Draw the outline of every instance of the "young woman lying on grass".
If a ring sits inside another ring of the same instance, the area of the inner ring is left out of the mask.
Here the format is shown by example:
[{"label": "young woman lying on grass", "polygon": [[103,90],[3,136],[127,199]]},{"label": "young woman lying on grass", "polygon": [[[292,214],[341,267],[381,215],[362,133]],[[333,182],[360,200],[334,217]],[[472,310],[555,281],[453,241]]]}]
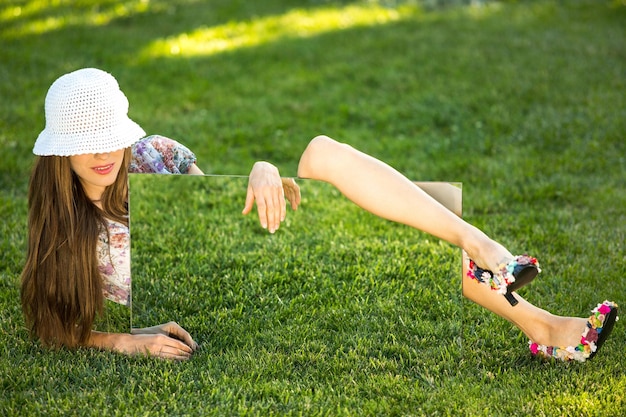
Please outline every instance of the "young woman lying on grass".
[{"label": "young woman lying on grass", "polygon": [[[128,102],[111,76],[98,70],[86,69],[61,77],[51,88],[46,99],[46,127],[35,144],[34,153],[40,155],[32,175],[29,194],[29,251],[22,279],[22,305],[30,331],[46,345],[91,346],[132,354],[145,352],[162,358],[187,359],[197,346],[188,332],[174,323],[136,330],[134,334],[109,334],[92,331],[93,320],[102,307],[103,296],[122,303],[127,302],[130,283],[128,251],[127,206],[127,172],[200,173],[192,153],[178,143],[159,137],[140,139],[145,133],[127,117]],[[599,304],[589,319],[555,316],[530,304],[513,291],[530,282],[539,272],[537,260],[527,256],[514,256],[505,248],[455,215],[391,167],[344,144],[320,135],[311,142],[300,159],[298,176],[330,182],[359,206],[381,217],[411,226],[461,247],[469,257],[466,263],[463,290],[465,296],[515,324],[531,339],[530,347],[533,354],[561,359],[583,361],[593,356],[609,334],[617,317],[617,304],[607,301]],[[261,224],[273,233],[285,216],[284,193],[295,210],[300,202],[299,188],[291,181],[283,181],[274,167],[266,163],[256,163],[251,172],[244,213],[249,213],[256,198]]]},{"label": "young woman lying on grass", "polygon": [[[175,141],[159,136],[144,137],[146,133],[127,116],[128,102],[112,75],[97,69],[83,69],[60,77],[49,89],[45,103],[46,125],[36,141],[33,152],[37,155],[29,186],[29,234],[27,260],[22,274],[21,295],[22,306],[29,329],[45,346],[94,347],[130,354],[143,353],[168,359],[188,359],[197,346],[191,335],[175,322],[142,329],[133,329],[132,334],[106,333],[92,330],[94,319],[102,311],[104,298],[126,305],[130,302],[130,246],[128,224],[128,172],[187,174],[202,174],[191,151]],[[293,180],[282,180],[277,169],[267,162],[256,162],[250,174],[244,213],[251,212],[255,200],[262,226],[273,233],[285,218],[285,195],[290,199],[292,208],[297,209],[300,199],[299,189]]]},{"label": "young woman lying on grass", "polygon": [[536,259],[528,256],[513,256],[508,250],[481,231],[455,215],[390,166],[345,144],[339,143],[327,136],[319,136],[312,140],[302,155],[298,169],[298,177],[325,181],[335,186],[349,199],[364,209],[383,218],[408,225],[462,248],[467,257],[464,262],[463,295],[511,322],[530,338],[529,346],[532,354],[546,358],[555,357],[564,361],[584,361],[594,355],[609,335],[617,318],[617,304],[606,300],[594,308],[590,319],[556,316],[529,303],[513,291],[529,283],[540,271]]}]

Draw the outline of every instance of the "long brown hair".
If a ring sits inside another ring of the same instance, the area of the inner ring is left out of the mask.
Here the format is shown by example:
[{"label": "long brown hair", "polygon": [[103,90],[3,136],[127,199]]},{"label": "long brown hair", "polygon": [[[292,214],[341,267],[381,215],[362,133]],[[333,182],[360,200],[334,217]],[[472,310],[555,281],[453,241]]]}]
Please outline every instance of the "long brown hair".
[{"label": "long brown hair", "polygon": [[97,247],[99,234],[106,229],[106,219],[117,221],[127,225],[128,167],[130,160],[130,147],[125,150],[123,162],[115,182],[106,188],[101,199],[102,209],[98,208],[87,196],[78,177],[71,168],[69,157],[51,156],[38,157],[33,168],[29,186],[28,250],[25,266],[21,276],[21,302],[26,322],[32,336],[38,337],[44,345],[75,347],[86,343],[89,339],[94,320],[103,309],[102,277],[98,268]]}]

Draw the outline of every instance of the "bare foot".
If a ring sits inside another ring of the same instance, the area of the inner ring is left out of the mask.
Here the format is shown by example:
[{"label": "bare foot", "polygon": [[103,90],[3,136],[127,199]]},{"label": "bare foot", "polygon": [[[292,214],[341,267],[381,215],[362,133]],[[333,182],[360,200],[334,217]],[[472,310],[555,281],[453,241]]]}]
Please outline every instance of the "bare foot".
[{"label": "bare foot", "polygon": [[574,317],[562,317],[552,315],[549,322],[542,325],[538,323],[534,328],[524,332],[528,336],[530,340],[541,345],[560,347],[577,346],[580,342],[582,334],[587,324],[587,319]]},{"label": "bare foot", "polygon": [[481,231],[479,229],[475,229],[472,234],[472,237],[468,238],[464,244],[463,248],[468,255],[479,267],[492,271],[497,271],[500,265],[507,263],[515,257],[503,246],[499,243],[491,239]]}]

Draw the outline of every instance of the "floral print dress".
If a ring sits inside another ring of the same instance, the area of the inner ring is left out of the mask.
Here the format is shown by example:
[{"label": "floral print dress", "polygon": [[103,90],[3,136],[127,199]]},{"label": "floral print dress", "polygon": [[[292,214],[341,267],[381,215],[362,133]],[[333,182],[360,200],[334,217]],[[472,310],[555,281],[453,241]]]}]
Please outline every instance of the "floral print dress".
[{"label": "floral print dress", "polygon": [[[131,295],[130,248],[130,239],[129,228],[124,224],[107,219],[107,229],[100,233],[97,250],[100,271],[103,279],[103,293],[104,297],[114,302],[124,305],[130,305]],[[186,174],[191,166],[196,162],[196,158],[192,151],[174,140],[162,136],[154,135],[139,140],[131,147],[132,155],[129,172],[134,173]]]}]

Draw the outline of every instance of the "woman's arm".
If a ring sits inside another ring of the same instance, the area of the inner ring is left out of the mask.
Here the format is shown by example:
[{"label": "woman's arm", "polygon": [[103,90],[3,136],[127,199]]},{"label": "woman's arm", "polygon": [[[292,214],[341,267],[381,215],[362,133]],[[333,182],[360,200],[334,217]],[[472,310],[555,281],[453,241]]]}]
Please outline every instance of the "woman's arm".
[{"label": "woman's arm", "polygon": [[[282,179],[276,167],[269,163],[260,161],[254,164],[250,176],[245,206],[242,214],[247,214],[251,211],[256,200],[259,217],[262,227],[267,229],[272,233],[278,229],[286,214],[285,203],[285,197],[289,200],[293,209],[297,209],[300,202],[300,193],[299,188],[293,179]],[[153,135],[140,140],[132,146],[132,157],[129,169],[131,173],[165,173],[175,174],[182,173],[194,175],[204,175],[203,171],[196,165],[196,156],[191,150],[175,140],[157,135]]]},{"label": "woman's arm", "polygon": [[187,172],[187,174],[192,175],[204,175],[204,173],[194,162],[189,168]]},{"label": "woman's arm", "polygon": [[181,360],[189,359],[198,346],[187,331],[173,321],[162,325],[138,329],[133,329],[131,333],[109,333],[94,331],[91,332],[91,336],[86,346],[105,350],[109,350],[129,355],[144,354],[164,359]]}]

